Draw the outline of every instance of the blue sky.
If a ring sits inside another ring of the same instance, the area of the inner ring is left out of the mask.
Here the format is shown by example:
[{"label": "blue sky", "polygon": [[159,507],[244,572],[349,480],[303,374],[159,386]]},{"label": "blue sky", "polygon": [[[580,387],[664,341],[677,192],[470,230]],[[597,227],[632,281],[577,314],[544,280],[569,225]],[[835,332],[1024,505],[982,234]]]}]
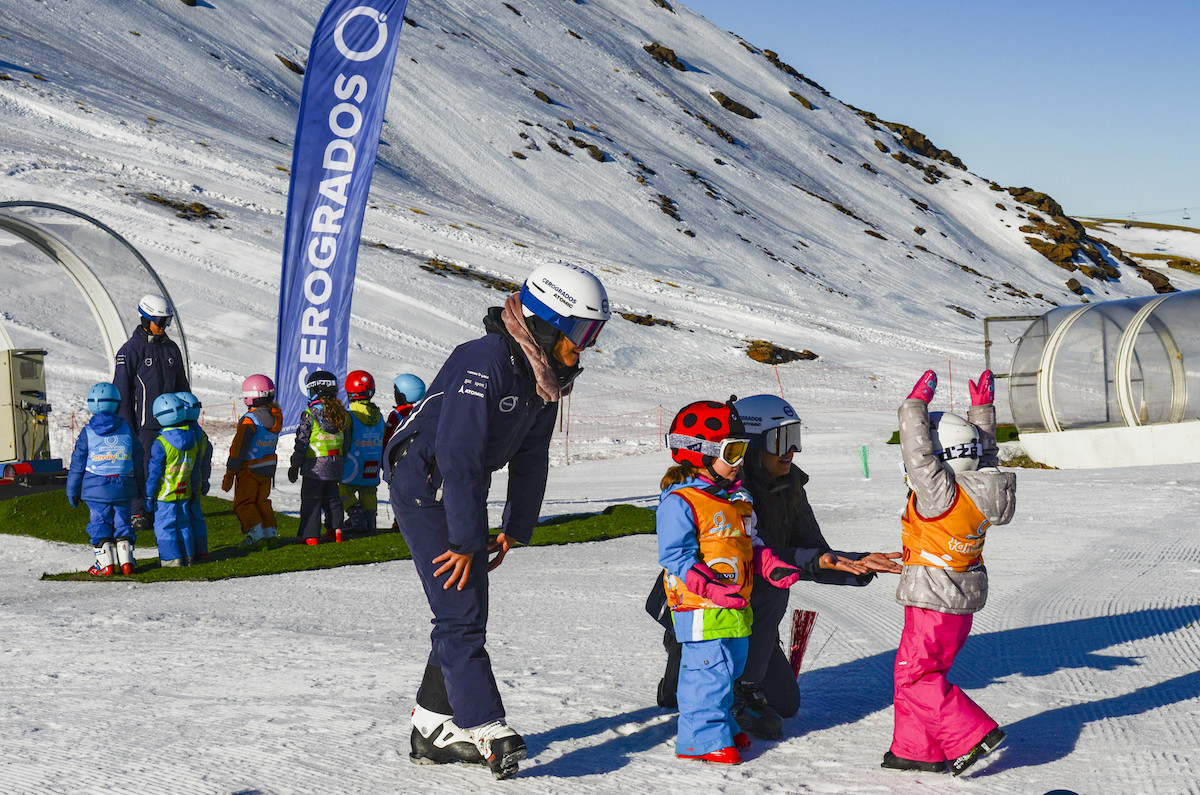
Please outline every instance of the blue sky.
[{"label": "blue sky", "polygon": [[[686,0],[685,5],[758,47],[775,50],[781,58],[842,101],[923,132],[936,145],[959,156],[971,171],[1005,186],[1027,186],[1050,194],[1073,216],[1106,215],[1200,226],[1200,107],[1196,65],[1200,54],[1200,3],[1195,0],[1149,0],[1145,3],[1071,0],[985,2],[976,0]],[[1182,222],[1184,208],[1190,208],[1191,221]]]}]

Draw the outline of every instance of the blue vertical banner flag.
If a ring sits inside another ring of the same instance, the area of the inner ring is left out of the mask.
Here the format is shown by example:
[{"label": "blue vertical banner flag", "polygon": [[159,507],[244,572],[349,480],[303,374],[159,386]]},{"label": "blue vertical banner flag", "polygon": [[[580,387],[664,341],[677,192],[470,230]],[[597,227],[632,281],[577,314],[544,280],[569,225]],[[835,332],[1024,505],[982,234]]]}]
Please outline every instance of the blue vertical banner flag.
[{"label": "blue vertical banner flag", "polygon": [[311,371],[328,370],[340,379],[346,374],[350,311],[360,234],[407,0],[332,0],[323,12],[312,39],[301,98],[293,152],[287,208],[276,351],[276,387],[286,430],[294,430],[308,399],[304,384]]}]

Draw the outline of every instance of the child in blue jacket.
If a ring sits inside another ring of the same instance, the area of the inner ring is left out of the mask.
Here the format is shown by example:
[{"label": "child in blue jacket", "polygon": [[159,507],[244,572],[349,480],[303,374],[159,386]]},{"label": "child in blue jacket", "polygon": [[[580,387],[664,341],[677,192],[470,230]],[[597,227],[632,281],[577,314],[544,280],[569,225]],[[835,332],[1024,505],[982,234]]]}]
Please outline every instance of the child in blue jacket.
[{"label": "child in blue jacket", "polygon": [[119,566],[122,574],[128,575],[134,572],[133,552],[135,545],[135,534],[130,524],[132,500],[142,498],[140,467],[142,448],[131,428],[118,414],[120,396],[115,384],[101,381],[89,389],[87,405],[93,416],[78,437],[73,451],[66,487],[68,503],[75,508],[82,499],[91,512],[87,528],[96,560],[87,572],[94,576],[111,576]]},{"label": "child in blue jacket", "polygon": [[197,459],[197,466],[193,472],[196,484],[188,504],[189,522],[192,538],[191,563],[205,562],[208,558],[208,545],[207,524],[203,514],[200,497],[208,494],[210,487],[212,452],[212,446],[207,435],[199,424],[199,419],[202,407],[201,401],[191,392],[176,392],[186,410],[186,427],[193,429],[198,434],[200,447]]},{"label": "child in blue jacket", "polygon": [[740,469],[750,442],[731,399],[725,403],[699,400],[684,407],[673,420],[665,440],[676,463],[661,480],[662,493],[656,513],[656,530],[665,590],[677,640],[682,644],[677,697],[679,709],[676,748],[678,758],[737,765],[742,761],[739,750],[750,745],[749,737],[741,730],[732,713],[735,684],[746,663],[753,616],[749,604],[755,573],[784,589],[799,580],[800,570],[782,561],[756,537],[751,496],[741,488]]},{"label": "child in blue jacket", "polygon": [[163,567],[187,566],[197,552],[189,507],[192,496],[203,490],[202,465],[204,443],[197,427],[189,427],[187,408],[176,393],[166,393],[154,399],[153,412],[156,420],[163,428],[152,444],[147,471],[146,493],[148,507],[154,510],[154,528],[157,539],[160,562]]}]

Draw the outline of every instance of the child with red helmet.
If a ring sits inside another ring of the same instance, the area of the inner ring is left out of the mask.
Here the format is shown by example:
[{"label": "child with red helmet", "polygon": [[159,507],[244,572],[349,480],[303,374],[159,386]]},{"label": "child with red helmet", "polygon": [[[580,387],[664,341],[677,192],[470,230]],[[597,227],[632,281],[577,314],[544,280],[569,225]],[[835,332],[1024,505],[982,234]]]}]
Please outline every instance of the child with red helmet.
[{"label": "child with red helmet", "polygon": [[357,370],[347,374],[344,385],[348,400],[353,442],[347,448],[340,492],[346,514],[344,530],[348,533],[366,534],[377,529],[377,488],[380,481],[380,463],[385,435],[385,420],[380,410],[371,400],[375,393],[375,382],[367,371]]},{"label": "child with red helmet", "polygon": [[277,538],[276,521],[270,497],[270,493],[277,466],[277,443],[282,427],[282,413],[275,399],[275,385],[267,375],[254,374],[244,380],[241,393],[247,410],[240,420],[230,448],[226,471],[222,483],[222,490],[234,492],[233,509],[245,534],[239,546],[250,550],[274,546]]},{"label": "child with red helmet", "polygon": [[727,402],[699,401],[685,406],[673,420],[665,440],[677,465],[668,470],[661,482],[662,493],[656,514],[659,557],[676,636],[682,646],[677,698],[680,712],[676,745],[677,757],[736,765],[742,761],[738,748],[750,745],[749,739],[739,728],[732,713],[734,685],[745,664],[752,617],[748,602],[755,573],[767,573],[784,588],[798,580],[800,571],[783,563],[756,539],[751,496],[740,487],[739,472],[750,442],[731,399]]}]

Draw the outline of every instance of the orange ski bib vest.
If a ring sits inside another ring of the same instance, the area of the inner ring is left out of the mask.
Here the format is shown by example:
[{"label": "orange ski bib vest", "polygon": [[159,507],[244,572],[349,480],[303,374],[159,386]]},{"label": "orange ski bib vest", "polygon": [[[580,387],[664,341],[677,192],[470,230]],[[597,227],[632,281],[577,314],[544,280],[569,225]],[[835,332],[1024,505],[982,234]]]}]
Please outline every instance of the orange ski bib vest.
[{"label": "orange ski bib vest", "polygon": [[902,521],[903,561],[904,565],[921,565],[963,572],[977,567],[983,563],[981,554],[990,522],[961,487],[956,485],[956,496],[954,504],[940,516],[932,518],[921,518],[915,507],[915,495],[910,495]]},{"label": "orange ski bib vest", "polygon": [[[721,578],[742,585],[737,595],[748,599],[753,585],[752,566],[753,553],[750,532],[751,503],[744,500],[729,501],[713,495],[700,488],[685,487],[672,492],[687,502],[694,516],[701,560]],[[682,580],[664,573],[668,605],[673,610],[719,609],[716,604],[688,590]]]}]

